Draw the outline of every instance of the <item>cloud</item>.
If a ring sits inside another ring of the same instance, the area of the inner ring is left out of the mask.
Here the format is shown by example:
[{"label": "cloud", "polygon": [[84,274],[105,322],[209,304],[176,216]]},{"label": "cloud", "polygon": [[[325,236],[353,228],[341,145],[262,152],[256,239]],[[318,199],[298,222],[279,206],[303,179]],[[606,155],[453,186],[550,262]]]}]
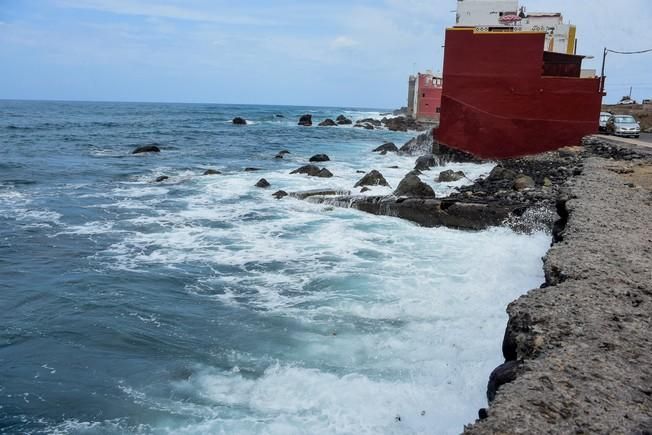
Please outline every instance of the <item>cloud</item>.
[{"label": "cloud", "polygon": [[360,44],[356,41],[350,37],[346,36],[339,36],[332,40],[330,47],[336,50],[339,49],[343,49],[355,47]]}]

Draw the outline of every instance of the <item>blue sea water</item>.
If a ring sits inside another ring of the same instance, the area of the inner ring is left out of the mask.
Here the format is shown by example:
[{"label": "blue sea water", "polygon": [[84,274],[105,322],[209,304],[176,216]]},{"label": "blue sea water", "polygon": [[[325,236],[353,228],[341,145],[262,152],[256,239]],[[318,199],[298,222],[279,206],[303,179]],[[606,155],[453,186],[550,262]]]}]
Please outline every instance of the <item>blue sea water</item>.
[{"label": "blue sea water", "polygon": [[[414,165],[414,158],[374,154],[369,151],[388,140],[401,145],[414,135],[348,127],[298,127],[298,116],[311,112],[317,121],[342,114],[355,119],[382,116],[379,110],[309,107],[0,101],[0,433],[110,434],[115,433],[320,434],[458,434],[486,403],[485,388],[489,373],[501,361],[500,344],[506,320],[505,307],[511,300],[542,282],[541,258],[550,243],[546,234],[521,235],[504,228],[475,233],[418,227],[408,222],[289,199],[275,201],[271,193],[327,187],[351,189],[364,170],[379,169],[394,187]],[[333,160],[323,164],[336,175],[328,180],[288,174],[317,153],[327,153]],[[493,165],[455,164],[471,178],[488,173]],[[466,181],[445,185],[435,183],[436,171],[421,177],[443,195]],[[161,144],[161,154],[131,155],[134,147],[154,142]],[[234,126],[229,121],[239,115],[250,121],[248,126]],[[262,176],[273,185],[269,190],[253,187]],[[283,148],[292,152],[281,161],[273,158]],[[206,169],[218,169],[223,175],[202,176]],[[369,194],[391,193],[391,188],[374,188]],[[261,171],[243,172],[247,166]]]}]

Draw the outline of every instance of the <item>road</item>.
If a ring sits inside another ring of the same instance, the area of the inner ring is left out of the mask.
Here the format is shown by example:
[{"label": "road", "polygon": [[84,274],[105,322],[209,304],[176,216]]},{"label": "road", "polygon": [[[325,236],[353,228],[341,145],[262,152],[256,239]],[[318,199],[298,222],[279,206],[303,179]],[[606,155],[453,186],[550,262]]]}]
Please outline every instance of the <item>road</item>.
[{"label": "road", "polygon": [[649,147],[652,147],[652,133],[642,133],[638,139],[630,138],[623,138],[614,136],[604,135],[596,135],[599,137],[612,140],[621,141],[633,145]]}]

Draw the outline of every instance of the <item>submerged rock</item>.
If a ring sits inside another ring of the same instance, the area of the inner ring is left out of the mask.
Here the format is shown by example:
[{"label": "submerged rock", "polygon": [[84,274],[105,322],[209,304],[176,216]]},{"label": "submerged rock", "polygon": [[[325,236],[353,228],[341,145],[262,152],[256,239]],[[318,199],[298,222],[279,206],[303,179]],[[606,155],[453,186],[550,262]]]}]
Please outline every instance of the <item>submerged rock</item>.
[{"label": "submerged rock", "polygon": [[277,154],[282,155],[291,154],[290,151],[286,150],[283,150],[281,151]]},{"label": "submerged rock", "polygon": [[418,176],[410,173],[402,180],[394,193],[395,196],[430,198],[435,198],[435,192],[430,186],[423,182],[421,180]]},{"label": "submerged rock", "polygon": [[393,143],[391,141],[380,146],[373,150],[373,152],[386,152],[384,153],[391,152],[398,152],[399,150],[397,146]]},{"label": "submerged rock", "polygon": [[318,154],[313,156],[308,160],[311,162],[323,162],[330,161],[330,159],[328,155],[324,154]]},{"label": "submerged rock", "polygon": [[219,175],[223,174],[219,171],[211,169],[207,170],[202,174],[205,176]]},{"label": "submerged rock", "polygon": [[239,117],[237,117],[233,119],[232,122],[234,125],[247,125],[247,121],[243,118]]},{"label": "submerged rock", "polygon": [[161,176],[157,178],[156,178],[155,182],[159,183],[165,181],[169,179],[169,177],[167,176]]},{"label": "submerged rock", "polygon": [[141,146],[135,149],[132,153],[132,154],[153,153],[160,153],[161,151],[159,147],[155,144],[151,144],[149,145]]},{"label": "submerged rock", "polygon": [[298,125],[303,126],[312,126],[312,115],[308,114],[304,114],[306,115],[302,115],[299,120]]},{"label": "submerged rock", "polygon": [[244,169],[244,172],[254,172],[259,171],[262,169],[258,168],[248,167]]},{"label": "submerged rock", "polygon": [[316,190],[311,190],[299,192],[290,193],[290,196],[299,199],[303,200],[308,198],[320,196],[331,196],[350,195],[350,191],[344,191],[333,189],[314,189]]},{"label": "submerged rock", "polygon": [[330,127],[339,125],[336,122],[329,118],[319,123],[319,126],[326,127]]},{"label": "submerged rock", "polygon": [[460,180],[466,177],[465,173],[462,171],[458,171],[456,172],[452,170],[447,170],[440,173],[437,181],[440,182],[455,182]]},{"label": "submerged rock", "polygon": [[271,195],[274,197],[278,200],[279,200],[289,195],[288,194],[288,193],[282,190],[280,190]]},{"label": "submerged rock", "polygon": [[255,187],[262,188],[267,188],[271,186],[271,185],[266,179],[262,178],[255,184]]},{"label": "submerged rock", "polygon": [[373,170],[367,174],[359,181],[355,184],[355,188],[366,186],[390,186],[384,177],[378,170]]}]

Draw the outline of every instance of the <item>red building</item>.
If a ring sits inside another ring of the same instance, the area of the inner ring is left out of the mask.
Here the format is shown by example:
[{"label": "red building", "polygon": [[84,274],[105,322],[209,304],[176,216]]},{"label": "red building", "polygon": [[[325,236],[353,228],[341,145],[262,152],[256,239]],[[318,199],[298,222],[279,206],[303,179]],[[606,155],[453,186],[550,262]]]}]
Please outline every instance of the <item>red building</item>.
[{"label": "red building", "polygon": [[546,32],[516,31],[510,28],[489,28],[480,29],[470,28],[453,28],[446,31],[443,80],[445,84],[442,97],[440,126],[437,133],[437,140],[450,147],[468,152],[482,158],[507,158],[553,150],[566,146],[579,145],[583,137],[597,131],[602,98],[601,79],[597,77],[581,78],[582,56],[544,51]]},{"label": "red building", "polygon": [[415,95],[416,99],[415,110],[416,112],[414,116],[417,120],[424,121],[438,121],[440,117],[442,96],[443,89],[442,86],[442,78],[434,75],[429,72],[425,74],[418,74]]}]

